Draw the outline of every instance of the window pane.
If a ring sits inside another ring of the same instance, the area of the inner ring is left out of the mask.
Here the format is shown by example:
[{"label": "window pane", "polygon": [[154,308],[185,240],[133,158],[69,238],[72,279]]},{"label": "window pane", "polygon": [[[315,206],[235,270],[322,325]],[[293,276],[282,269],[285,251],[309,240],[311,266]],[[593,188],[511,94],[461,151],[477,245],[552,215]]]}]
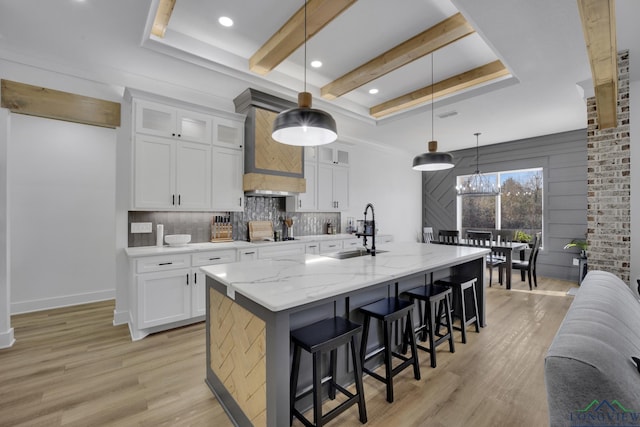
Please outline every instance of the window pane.
[{"label": "window pane", "polygon": [[472,197],[462,197],[462,229],[485,228],[496,228],[496,215],[495,202],[496,196],[476,196]]},{"label": "window pane", "polygon": [[542,170],[532,170],[527,171],[506,172],[501,174],[501,224],[503,229],[521,229],[533,233],[542,230]]}]

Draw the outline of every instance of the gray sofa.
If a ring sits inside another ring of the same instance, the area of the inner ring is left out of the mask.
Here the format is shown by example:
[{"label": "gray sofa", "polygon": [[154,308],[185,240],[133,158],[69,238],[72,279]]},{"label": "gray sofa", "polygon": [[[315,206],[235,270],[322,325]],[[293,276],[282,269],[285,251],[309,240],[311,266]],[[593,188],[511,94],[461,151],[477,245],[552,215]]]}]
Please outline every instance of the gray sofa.
[{"label": "gray sofa", "polygon": [[615,275],[601,271],[592,271],[587,274],[546,355],[544,370],[551,426],[600,425],[640,425],[640,374],[631,358],[633,356],[640,358],[640,303],[629,287]]}]

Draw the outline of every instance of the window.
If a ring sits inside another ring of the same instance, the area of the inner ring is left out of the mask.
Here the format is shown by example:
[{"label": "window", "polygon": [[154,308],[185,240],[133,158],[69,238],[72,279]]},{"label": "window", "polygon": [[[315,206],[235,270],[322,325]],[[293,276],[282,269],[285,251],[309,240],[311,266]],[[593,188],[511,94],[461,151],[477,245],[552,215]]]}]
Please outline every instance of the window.
[{"label": "window", "polygon": [[[467,229],[494,229],[512,233],[519,229],[532,236],[542,230],[543,202],[543,179],[542,168],[522,170],[508,171],[484,174],[487,178],[500,183],[501,193],[496,196],[458,196],[458,229],[463,231]],[[457,177],[457,184],[463,184],[471,175]]]}]

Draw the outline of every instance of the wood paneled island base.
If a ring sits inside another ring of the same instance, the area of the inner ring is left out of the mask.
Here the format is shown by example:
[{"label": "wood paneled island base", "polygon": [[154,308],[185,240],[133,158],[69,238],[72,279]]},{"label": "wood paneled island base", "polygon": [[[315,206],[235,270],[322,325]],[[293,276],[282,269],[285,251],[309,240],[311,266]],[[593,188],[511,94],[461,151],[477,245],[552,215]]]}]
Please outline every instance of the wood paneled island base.
[{"label": "wood paneled island base", "polygon": [[[340,260],[324,256],[312,255],[202,267],[207,276],[207,363],[206,382],[235,423],[241,426],[257,426],[276,427],[289,425],[289,378],[291,358],[289,334],[291,330],[331,316],[343,316],[357,322],[362,320],[357,308],[388,296],[399,295],[406,290],[455,273],[478,276],[477,290],[481,323],[484,327],[484,257],[489,251],[485,249],[413,243],[392,243],[384,247],[387,252],[376,255]],[[338,353],[338,377],[347,380],[352,365],[345,350]],[[310,360],[303,360],[299,382],[301,389],[311,385]],[[377,333],[373,328],[368,342],[371,348],[378,346]]]}]

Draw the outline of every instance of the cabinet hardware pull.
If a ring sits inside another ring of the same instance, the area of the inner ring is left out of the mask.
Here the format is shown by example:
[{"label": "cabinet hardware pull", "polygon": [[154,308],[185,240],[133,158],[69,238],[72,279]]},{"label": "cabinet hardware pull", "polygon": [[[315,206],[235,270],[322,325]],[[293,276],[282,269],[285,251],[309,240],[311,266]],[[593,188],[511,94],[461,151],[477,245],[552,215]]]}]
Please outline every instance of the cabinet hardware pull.
[{"label": "cabinet hardware pull", "polygon": [[197,273],[194,273],[194,284],[197,284]]},{"label": "cabinet hardware pull", "polygon": [[178,195],[178,205],[182,204],[181,203],[181,195]]},{"label": "cabinet hardware pull", "polygon": [[172,205],[176,206],[175,205],[175,194],[173,194],[172,197]]},{"label": "cabinet hardware pull", "polygon": [[181,137],[181,134],[176,135],[179,137]]},{"label": "cabinet hardware pull", "polygon": [[177,135],[174,133],[170,134],[174,137]]},{"label": "cabinet hardware pull", "polygon": [[240,197],[239,200],[239,206],[242,207],[242,197]]},{"label": "cabinet hardware pull", "polygon": [[186,283],[188,287],[189,284],[189,275],[187,272],[186,277]]},{"label": "cabinet hardware pull", "polygon": [[310,246],[307,247],[311,248],[316,248],[317,246],[318,245],[314,245]]},{"label": "cabinet hardware pull", "polygon": [[219,260],[222,258],[220,257],[213,257],[208,259],[211,261],[215,260]]},{"label": "cabinet hardware pull", "polygon": [[172,265],[172,262],[162,262],[164,263],[160,263],[157,265],[161,266],[168,265]]},{"label": "cabinet hardware pull", "polygon": [[301,200],[298,200],[299,208],[301,208]]},{"label": "cabinet hardware pull", "polygon": [[250,255],[255,254],[255,251],[250,251],[252,252],[245,252],[245,255]]}]

